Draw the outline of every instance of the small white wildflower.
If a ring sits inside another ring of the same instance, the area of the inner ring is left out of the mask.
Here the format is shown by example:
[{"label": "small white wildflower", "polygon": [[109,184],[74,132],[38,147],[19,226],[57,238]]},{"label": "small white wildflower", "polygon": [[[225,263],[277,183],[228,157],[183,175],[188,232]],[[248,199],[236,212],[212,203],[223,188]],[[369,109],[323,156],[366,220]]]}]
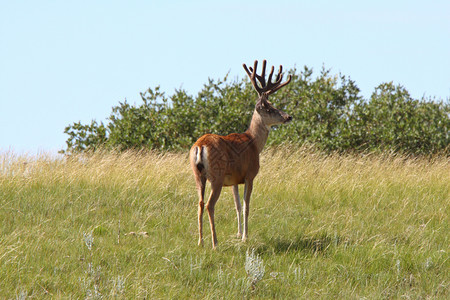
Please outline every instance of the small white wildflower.
[{"label": "small white wildflower", "polygon": [[249,254],[248,249],[246,253],[245,269],[249,277],[251,286],[254,288],[257,282],[261,280],[263,277],[265,273],[265,268],[263,264],[263,260],[257,255],[254,253],[254,249],[253,248],[251,254]]},{"label": "small white wildflower", "polygon": [[92,234],[93,233],[85,234],[87,233],[83,233],[84,241],[89,250],[91,251],[94,243],[94,238]]},{"label": "small white wildflower", "polygon": [[396,261],[396,265],[397,273],[400,273],[400,261],[398,258]]},{"label": "small white wildflower", "polygon": [[273,279],[282,279],[284,278],[284,274],[281,272],[271,272],[270,275]]},{"label": "small white wildflower", "polygon": [[425,263],[425,269],[427,270],[433,267],[433,262],[431,258],[432,257],[428,257]]},{"label": "small white wildflower", "polygon": [[115,281],[113,278],[113,291],[114,295],[118,295],[123,293],[125,288],[125,279],[123,276],[119,275]]},{"label": "small white wildflower", "polygon": [[19,293],[20,294],[16,295],[16,299],[23,300],[25,300],[26,299],[28,294],[26,290],[22,288]]}]

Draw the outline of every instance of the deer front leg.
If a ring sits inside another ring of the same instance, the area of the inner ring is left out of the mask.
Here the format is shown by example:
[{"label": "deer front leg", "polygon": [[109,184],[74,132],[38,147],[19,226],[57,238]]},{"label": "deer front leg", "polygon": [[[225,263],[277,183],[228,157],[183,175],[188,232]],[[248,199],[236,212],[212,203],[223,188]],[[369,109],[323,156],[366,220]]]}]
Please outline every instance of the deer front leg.
[{"label": "deer front leg", "polygon": [[248,222],[249,210],[250,198],[252,191],[253,184],[253,180],[249,180],[245,182],[244,195],[244,220],[243,225],[244,227],[243,232],[242,241],[246,241],[248,237]]},{"label": "deer front leg", "polygon": [[234,185],[233,188],[233,193],[235,204],[236,209],[238,226],[238,231],[237,236],[239,239],[242,235],[241,217],[242,209],[240,201],[239,190],[238,185]]}]

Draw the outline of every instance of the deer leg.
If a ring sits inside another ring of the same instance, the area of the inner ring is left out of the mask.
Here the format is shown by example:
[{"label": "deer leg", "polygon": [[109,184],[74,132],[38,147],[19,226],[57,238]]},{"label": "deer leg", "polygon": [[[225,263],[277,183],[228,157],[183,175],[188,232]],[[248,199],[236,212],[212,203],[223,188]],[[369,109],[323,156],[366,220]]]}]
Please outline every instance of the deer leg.
[{"label": "deer leg", "polygon": [[212,190],[208,201],[206,205],[206,209],[208,210],[208,214],[210,223],[212,238],[212,243],[214,250],[216,247],[218,242],[216,233],[215,229],[214,216],[214,207],[220,195],[222,187],[222,186],[221,182],[220,184],[211,184],[211,188]]},{"label": "deer leg", "polygon": [[206,177],[201,177],[196,180],[197,185],[197,189],[199,198],[198,217],[199,235],[199,239],[198,244],[199,246],[203,245],[202,231],[203,223],[204,200],[204,196],[206,184]]},{"label": "deer leg", "polygon": [[239,190],[238,185],[234,185],[233,188],[233,193],[235,204],[236,211],[237,215],[238,229],[237,237],[239,238],[243,235],[242,234],[241,217],[242,209],[240,201]]},{"label": "deer leg", "polygon": [[243,232],[242,241],[246,241],[248,237],[248,222],[249,210],[250,198],[252,191],[253,184],[253,180],[249,181],[251,180],[245,182],[244,195],[244,220],[243,225],[244,227]]}]

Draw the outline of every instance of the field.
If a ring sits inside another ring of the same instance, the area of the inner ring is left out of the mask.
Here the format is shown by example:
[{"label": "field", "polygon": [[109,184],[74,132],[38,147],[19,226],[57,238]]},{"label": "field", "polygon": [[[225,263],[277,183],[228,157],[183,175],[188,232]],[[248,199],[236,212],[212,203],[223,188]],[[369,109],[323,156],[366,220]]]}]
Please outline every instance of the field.
[{"label": "field", "polygon": [[399,298],[448,299],[450,278],[449,243],[450,164],[448,158],[415,159],[391,155],[368,154],[361,156],[323,155],[309,149],[278,148],[263,151],[261,169],[255,183],[250,207],[249,240],[244,244],[236,238],[237,226],[231,188],[225,188],[216,207],[216,223],[219,242],[218,250],[212,250],[207,215],[204,220],[205,246],[197,247],[197,194],[186,154],[127,152],[119,154],[103,153],[69,158],[41,157],[33,158],[6,153],[0,154],[0,298],[56,298],[221,299],[251,298],[310,299],[382,299]]}]

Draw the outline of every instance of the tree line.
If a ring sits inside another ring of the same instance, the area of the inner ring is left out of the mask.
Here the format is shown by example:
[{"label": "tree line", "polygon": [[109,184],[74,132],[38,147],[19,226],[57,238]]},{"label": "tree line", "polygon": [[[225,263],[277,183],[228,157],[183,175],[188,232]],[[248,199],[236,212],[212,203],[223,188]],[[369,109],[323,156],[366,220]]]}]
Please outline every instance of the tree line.
[{"label": "tree line", "polygon": [[[355,82],[342,74],[334,75],[328,70],[322,69],[319,75],[314,77],[312,69],[305,67],[301,70],[292,69],[287,72],[292,76],[291,83],[270,98],[276,107],[294,116],[290,124],[276,128],[269,135],[268,145],[279,145],[285,143],[302,145],[306,144],[311,145],[325,152],[377,152],[389,151],[412,155],[430,155],[438,153],[449,154],[450,104],[449,99],[444,100],[429,98],[413,99],[405,87],[391,83],[383,83],[376,87],[368,100],[363,98]],[[129,149],[186,150],[204,133],[213,133],[224,135],[234,132],[244,132],[249,124],[257,98],[249,79],[239,79],[231,80],[226,76],[218,80],[209,79],[196,96],[190,95],[183,89],[176,90],[172,95],[168,96],[157,87],[151,88],[140,94],[142,102],[134,106],[124,101],[113,107],[110,116],[104,121],[92,120],[90,124],[74,123],[67,126],[64,131],[68,136],[66,143],[67,148],[60,152],[68,154],[99,149],[125,150]]]}]

